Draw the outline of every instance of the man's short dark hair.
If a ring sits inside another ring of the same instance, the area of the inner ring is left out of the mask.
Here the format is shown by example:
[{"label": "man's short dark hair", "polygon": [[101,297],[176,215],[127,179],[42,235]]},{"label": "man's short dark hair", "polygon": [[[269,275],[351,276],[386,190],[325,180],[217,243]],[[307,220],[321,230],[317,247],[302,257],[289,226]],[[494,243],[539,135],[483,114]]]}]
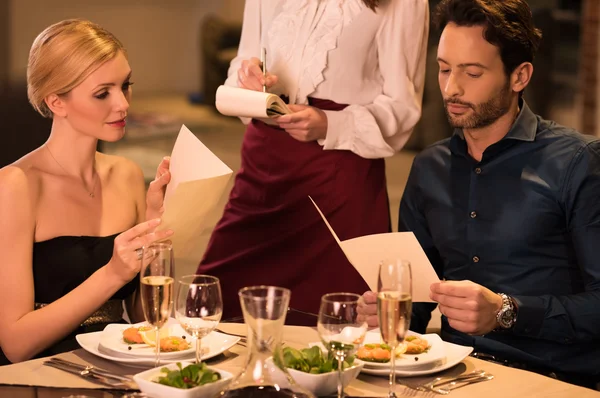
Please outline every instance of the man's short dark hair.
[{"label": "man's short dark hair", "polygon": [[441,32],[448,23],[454,23],[459,26],[483,26],[485,40],[499,48],[505,71],[508,76],[514,71],[516,67],[524,62],[532,62],[541,40],[542,35],[540,30],[534,27],[531,10],[525,0],[442,0],[435,9],[433,19],[435,25]]}]

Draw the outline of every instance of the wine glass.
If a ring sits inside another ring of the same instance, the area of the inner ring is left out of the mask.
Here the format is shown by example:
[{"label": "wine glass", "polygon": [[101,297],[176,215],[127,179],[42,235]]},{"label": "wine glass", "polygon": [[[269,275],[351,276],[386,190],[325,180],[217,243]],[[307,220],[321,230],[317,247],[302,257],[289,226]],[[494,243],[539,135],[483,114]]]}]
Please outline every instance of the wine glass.
[{"label": "wine glass", "polygon": [[220,322],[223,312],[223,308],[220,284],[219,279],[215,277],[206,275],[187,275],[178,280],[178,289],[175,307],[175,316],[183,328],[189,334],[195,337],[196,341],[196,363],[201,364],[201,339],[206,336],[214,330]]},{"label": "wine glass", "polygon": [[391,347],[391,352],[389,384],[388,398],[396,398],[395,389],[396,380],[395,367],[396,350],[398,346],[404,342],[405,337],[410,325],[412,306],[412,278],[410,262],[398,259],[382,261],[379,268],[377,303],[377,309],[382,340]]},{"label": "wine glass", "polygon": [[160,330],[167,322],[172,311],[173,303],[174,271],[174,257],[172,243],[169,241],[165,241],[151,244],[142,248],[140,279],[140,289],[141,299],[144,316],[147,322],[155,328],[156,336],[155,344],[156,346],[155,367],[160,366]]},{"label": "wine glass", "polygon": [[337,361],[338,379],[338,398],[344,397],[342,373],[343,375],[343,363],[348,356],[354,355],[363,342],[367,329],[367,322],[358,320],[358,305],[360,296],[353,293],[332,293],[322,296],[317,325],[318,332],[323,343],[328,350],[330,354],[334,356]]}]

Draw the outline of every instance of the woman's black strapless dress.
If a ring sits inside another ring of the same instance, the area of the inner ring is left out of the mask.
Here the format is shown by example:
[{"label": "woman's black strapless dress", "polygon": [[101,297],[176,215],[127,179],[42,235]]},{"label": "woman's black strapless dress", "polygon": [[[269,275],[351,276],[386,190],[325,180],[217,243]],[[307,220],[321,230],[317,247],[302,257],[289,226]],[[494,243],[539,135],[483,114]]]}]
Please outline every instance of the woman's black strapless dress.
[{"label": "woman's black strapless dress", "polygon": [[[81,236],[63,236],[40,242],[34,243],[33,252],[33,272],[36,309],[40,308],[57,300],[78,286],[109,261],[112,257],[115,235],[103,237]],[[139,275],[118,291],[107,304],[62,340],[35,357],[42,357],[49,356],[79,348],[75,338],[77,334],[103,330],[106,325],[115,321],[103,322],[100,313],[110,306],[113,313],[117,310],[122,301],[132,294],[139,285]],[[6,365],[10,363],[0,348],[0,365]]]}]

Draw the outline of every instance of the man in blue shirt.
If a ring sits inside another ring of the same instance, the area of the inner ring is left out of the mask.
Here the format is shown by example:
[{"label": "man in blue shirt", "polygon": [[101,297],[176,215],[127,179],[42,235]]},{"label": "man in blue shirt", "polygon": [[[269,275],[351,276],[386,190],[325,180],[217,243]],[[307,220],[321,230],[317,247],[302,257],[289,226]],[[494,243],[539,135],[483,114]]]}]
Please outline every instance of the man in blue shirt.
[{"label": "man in blue shirt", "polygon": [[[524,0],[443,0],[434,11],[435,22],[442,31],[438,50],[439,82],[449,122],[455,129],[454,135],[427,148],[415,158],[400,207],[399,231],[413,231],[443,282],[432,284],[430,296],[437,303],[442,314],[442,336],[444,340],[475,347],[477,354],[506,364],[550,375],[566,381],[594,388],[600,379],[600,251],[596,247],[600,242],[600,141],[534,115],[521,97],[533,74],[532,60],[542,35],[533,25],[530,9]],[[411,330],[424,332],[435,304],[414,303]],[[363,314],[375,314],[374,293],[366,292]],[[369,323],[377,323],[372,315]]]}]

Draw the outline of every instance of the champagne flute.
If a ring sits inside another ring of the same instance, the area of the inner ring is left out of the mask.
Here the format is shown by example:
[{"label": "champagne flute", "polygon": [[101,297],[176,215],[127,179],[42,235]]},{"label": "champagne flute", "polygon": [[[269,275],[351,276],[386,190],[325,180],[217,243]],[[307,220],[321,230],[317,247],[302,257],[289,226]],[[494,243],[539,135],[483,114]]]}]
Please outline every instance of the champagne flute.
[{"label": "champagne flute", "polygon": [[141,261],[140,281],[141,283],[140,289],[141,299],[144,316],[147,322],[155,328],[156,338],[155,342],[156,348],[155,365],[157,368],[160,364],[160,330],[167,322],[171,313],[173,305],[174,269],[174,257],[172,243],[169,241],[165,241],[151,244],[142,248],[143,250]]},{"label": "champagne flute", "polygon": [[391,366],[389,380],[389,398],[396,398],[395,389],[396,380],[395,367],[396,350],[399,345],[403,343],[410,324],[412,305],[412,280],[411,267],[409,262],[398,259],[393,260],[386,260],[381,263],[379,269],[377,303],[377,309],[382,339],[385,343],[391,347]]},{"label": "champagne flute", "polygon": [[213,331],[218,325],[222,317],[223,309],[221,291],[219,279],[215,277],[206,275],[187,275],[178,280],[178,289],[175,307],[175,314],[177,319],[183,328],[189,334],[195,337],[196,341],[196,363],[201,364],[201,339]]},{"label": "champagne flute", "polygon": [[318,319],[318,332],[323,343],[331,355],[337,360],[338,380],[338,398],[344,397],[343,384],[343,363],[348,356],[354,355],[363,342],[367,329],[367,322],[358,320],[358,305],[360,296],[353,293],[333,293],[322,296]]}]

